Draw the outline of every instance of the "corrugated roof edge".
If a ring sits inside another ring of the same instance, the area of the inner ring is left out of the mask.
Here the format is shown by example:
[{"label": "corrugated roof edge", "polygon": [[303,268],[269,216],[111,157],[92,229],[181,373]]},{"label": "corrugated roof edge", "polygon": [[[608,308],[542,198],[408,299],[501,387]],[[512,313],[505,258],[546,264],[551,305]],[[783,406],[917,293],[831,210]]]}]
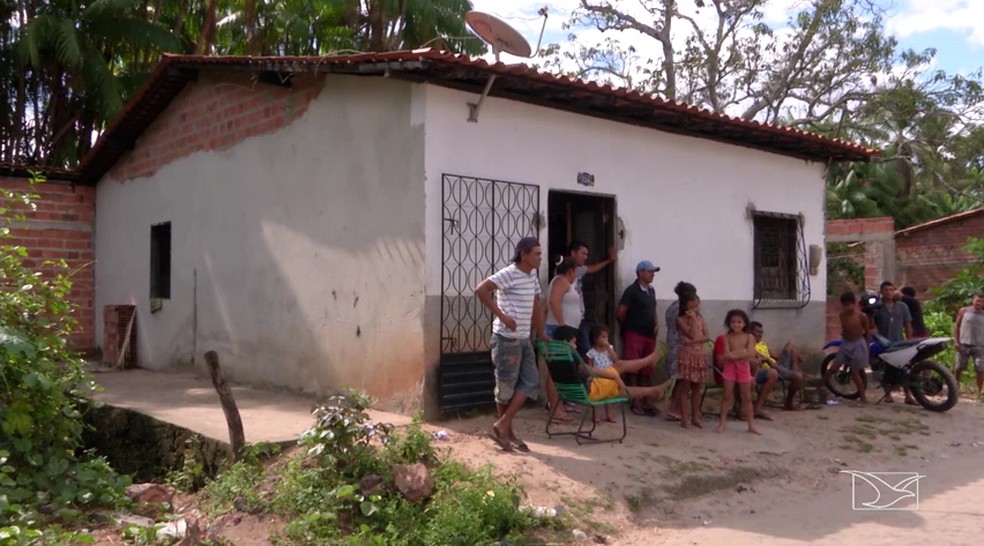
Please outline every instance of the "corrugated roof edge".
[{"label": "corrugated roof edge", "polygon": [[963,219],[984,213],[984,207],[982,207],[932,220],[921,224],[900,230],[895,232],[895,236],[903,235],[903,236],[935,227],[955,221]]},{"label": "corrugated roof edge", "polygon": [[[544,72],[523,64],[489,63],[485,60],[437,50],[421,50],[327,56],[276,57],[165,55],[152,74],[109,125],[76,170],[81,183],[95,183],[131,148],[138,137],[168,105],[187,83],[197,78],[196,68],[210,66],[237,65],[259,70],[269,70],[272,65],[281,70],[319,72],[322,66],[329,68],[323,72],[331,72],[331,66],[371,63],[419,61],[473,68],[491,74],[524,78],[542,84],[608,95],[666,112],[678,113],[716,125],[723,129],[740,129],[757,136],[773,136],[819,147],[820,151],[801,151],[797,153],[777,147],[772,149],[767,145],[753,146],[780,154],[820,161],[865,161],[881,153],[857,144],[796,129],[716,113],[687,104],[668,100],[634,91]],[[692,136],[700,138],[714,138],[710,135],[693,132]],[[742,142],[722,137],[719,138],[737,145]],[[440,78],[427,80],[440,85]]]}]

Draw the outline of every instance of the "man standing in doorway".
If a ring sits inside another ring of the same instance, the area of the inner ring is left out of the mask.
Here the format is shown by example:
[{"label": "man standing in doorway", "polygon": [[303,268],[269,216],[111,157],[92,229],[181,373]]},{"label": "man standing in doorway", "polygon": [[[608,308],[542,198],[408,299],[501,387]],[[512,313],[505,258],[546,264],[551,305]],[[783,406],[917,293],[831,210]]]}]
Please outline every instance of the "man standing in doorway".
[{"label": "man standing in doorway", "polygon": [[537,274],[542,260],[542,250],[536,237],[525,237],[517,243],[512,263],[481,282],[474,290],[478,298],[494,315],[490,345],[492,359],[495,371],[495,396],[499,419],[493,423],[489,436],[505,451],[513,451],[513,446],[521,452],[529,452],[528,446],[515,436],[512,425],[513,418],[527,399],[537,400],[539,392],[539,374],[531,337],[533,327],[541,338],[546,339],[544,328],[545,309],[540,298],[541,289]]},{"label": "man standing in doorway", "polygon": [[585,315],[582,281],[585,275],[599,272],[617,260],[617,252],[615,248],[610,249],[607,259],[588,266],[589,249],[586,243],[576,239],[568,245],[568,257],[575,261],[575,277],[574,288],[581,298],[581,321],[578,327],[579,332],[578,339],[578,349],[583,356],[591,347],[589,335],[592,324]]},{"label": "man standing in doorway", "polygon": [[[646,259],[638,263],[636,269],[637,279],[624,290],[617,311],[617,319],[620,325],[623,338],[623,359],[629,360],[647,357],[655,351],[658,331],[657,308],[655,293],[652,283],[655,273],[661,269]],[[658,414],[652,399],[632,399],[632,413],[654,416]],[[627,385],[642,385],[650,383],[654,368],[648,367],[634,374],[626,374],[625,381]]]},{"label": "man standing in doorway", "polygon": [[[904,302],[896,300],[896,289],[893,283],[885,280],[880,286],[881,302],[873,307],[873,319],[878,333],[892,342],[898,342],[912,337],[912,317],[908,307]],[[908,387],[904,386],[905,404],[915,405],[917,404]],[[882,401],[889,403],[893,402],[891,392],[887,392]]]}]

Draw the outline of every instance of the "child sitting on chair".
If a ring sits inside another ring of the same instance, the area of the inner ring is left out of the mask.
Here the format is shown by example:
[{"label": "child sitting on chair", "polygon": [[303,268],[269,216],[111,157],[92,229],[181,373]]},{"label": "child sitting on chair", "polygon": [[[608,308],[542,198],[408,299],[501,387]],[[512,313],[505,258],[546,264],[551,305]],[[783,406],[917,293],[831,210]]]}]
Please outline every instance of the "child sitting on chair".
[{"label": "child sitting on chair", "polygon": [[[659,355],[658,349],[646,357],[632,360],[623,360],[618,358],[614,349],[610,344],[610,336],[608,328],[602,325],[593,325],[590,330],[590,340],[592,347],[586,354],[589,366],[597,370],[614,369],[619,375],[627,373],[637,373],[642,369],[655,366],[658,361]],[[610,413],[610,407],[605,406],[606,421],[614,423],[616,419]],[[600,421],[596,414],[594,419],[596,423]]]},{"label": "child sitting on chair", "polygon": [[[634,398],[647,396],[662,397],[665,389],[665,384],[657,386],[644,387],[626,386],[621,378],[616,366],[612,365],[604,369],[586,365],[582,362],[580,366],[582,370],[586,371],[589,375],[585,385],[590,400],[597,401],[623,396]],[[578,330],[568,326],[559,326],[552,337],[556,340],[569,343],[576,356]]]}]

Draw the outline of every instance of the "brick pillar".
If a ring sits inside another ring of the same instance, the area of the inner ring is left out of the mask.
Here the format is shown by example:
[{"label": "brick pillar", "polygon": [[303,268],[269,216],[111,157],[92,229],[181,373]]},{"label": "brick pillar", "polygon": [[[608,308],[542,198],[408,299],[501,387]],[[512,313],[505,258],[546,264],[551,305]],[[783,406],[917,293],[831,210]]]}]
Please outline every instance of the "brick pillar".
[{"label": "brick pillar", "polygon": [[[136,334],[135,313],[136,307],[132,305],[105,305],[104,310],[104,337],[102,345],[103,363],[115,366],[119,358],[121,351],[126,350],[126,354],[123,362],[123,368],[136,368]],[[126,337],[128,326],[130,330],[128,347],[124,349],[124,341]],[[130,327],[131,319],[135,323]]]},{"label": "brick pillar", "polygon": [[884,268],[885,260],[885,249],[883,243],[879,242],[867,242],[865,246],[864,285],[864,289],[877,291],[880,284],[885,278],[886,272]]}]

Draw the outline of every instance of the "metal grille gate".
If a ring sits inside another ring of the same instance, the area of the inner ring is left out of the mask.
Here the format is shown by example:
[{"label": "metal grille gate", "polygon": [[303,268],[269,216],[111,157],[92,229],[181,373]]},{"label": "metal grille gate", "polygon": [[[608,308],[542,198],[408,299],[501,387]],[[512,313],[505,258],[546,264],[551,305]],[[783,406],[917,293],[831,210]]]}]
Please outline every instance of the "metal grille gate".
[{"label": "metal grille gate", "polygon": [[441,356],[439,374],[440,405],[442,411],[460,410],[492,404],[494,381],[489,348],[492,317],[474,294],[475,286],[494,272],[507,265],[513,254],[517,242],[523,237],[537,234],[539,214],[539,186],[446,174],[442,178],[442,245]]}]

